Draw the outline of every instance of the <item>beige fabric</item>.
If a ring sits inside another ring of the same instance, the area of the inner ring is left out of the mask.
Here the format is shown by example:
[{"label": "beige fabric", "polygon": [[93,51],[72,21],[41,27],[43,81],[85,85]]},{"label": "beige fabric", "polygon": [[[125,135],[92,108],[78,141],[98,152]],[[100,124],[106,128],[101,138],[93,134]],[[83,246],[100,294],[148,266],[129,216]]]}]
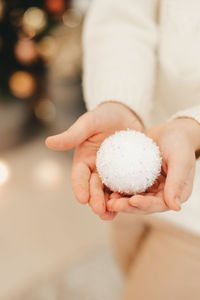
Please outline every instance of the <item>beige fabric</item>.
[{"label": "beige fabric", "polygon": [[190,299],[195,300],[200,300],[200,237],[178,228],[164,221],[160,221],[156,218],[147,216],[138,216],[122,214],[113,222],[113,242],[117,259],[126,277],[124,292],[121,299],[126,300],[186,300]]}]

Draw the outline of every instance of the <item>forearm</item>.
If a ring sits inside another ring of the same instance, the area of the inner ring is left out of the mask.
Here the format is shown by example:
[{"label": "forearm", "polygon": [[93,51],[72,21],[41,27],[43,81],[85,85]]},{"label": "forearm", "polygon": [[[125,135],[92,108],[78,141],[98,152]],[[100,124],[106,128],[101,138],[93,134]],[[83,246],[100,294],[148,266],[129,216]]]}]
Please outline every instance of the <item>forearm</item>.
[{"label": "forearm", "polygon": [[200,105],[197,105],[184,110],[178,112],[171,117],[170,121],[176,120],[180,126],[183,126],[184,130],[187,132],[191,139],[191,142],[196,152],[200,150]]},{"label": "forearm", "polygon": [[143,120],[141,118],[135,111],[125,104],[124,103],[113,100],[108,100],[110,101],[105,101],[100,103],[98,106],[98,107],[102,105],[107,105],[112,104],[117,105],[121,107],[121,109],[123,109],[129,112],[132,116],[132,118],[133,122],[137,122],[137,127],[139,131],[143,131],[145,130],[145,126]]},{"label": "forearm", "polygon": [[174,123],[175,122],[179,128],[182,128],[188,135],[191,141],[191,143],[193,146],[195,152],[199,150],[200,150],[200,124],[194,119],[187,117],[189,118],[183,117],[179,117],[181,118],[174,119],[172,122]]},{"label": "forearm", "polygon": [[157,0],[150,0],[147,4],[146,0],[136,1],[126,0],[123,4],[121,0],[94,0],[91,8],[85,22],[83,38],[83,48],[84,52],[83,67],[83,85],[85,100],[89,110],[93,109],[100,103],[111,99],[125,104],[135,111],[141,118],[145,120],[151,109],[155,77],[155,50],[157,43],[157,30],[155,20],[156,8]]}]

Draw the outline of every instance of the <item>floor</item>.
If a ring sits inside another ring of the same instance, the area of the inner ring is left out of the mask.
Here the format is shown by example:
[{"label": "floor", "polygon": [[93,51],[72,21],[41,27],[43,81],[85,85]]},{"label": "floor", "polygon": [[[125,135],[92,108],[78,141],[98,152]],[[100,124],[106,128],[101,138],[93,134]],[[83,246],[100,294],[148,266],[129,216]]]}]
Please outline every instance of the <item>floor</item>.
[{"label": "floor", "polygon": [[109,224],[101,220],[93,214],[88,206],[83,206],[77,203],[73,195],[69,181],[72,158],[72,152],[54,152],[47,149],[44,144],[44,134],[29,142],[3,154],[0,159],[8,171],[8,178],[0,187],[0,292],[0,300],[62,300],[66,299],[73,300],[97,300],[102,299],[117,300],[120,292],[121,277],[112,256],[109,238]]},{"label": "floor", "polygon": [[122,289],[122,279],[120,274],[113,259],[112,252],[106,246],[95,251],[91,254],[85,257],[80,261],[75,263],[70,267],[66,268],[66,270],[48,280],[44,280],[41,284],[25,293],[21,295],[18,299],[22,300],[67,300],[65,299],[74,300],[100,300],[104,299],[115,300],[119,300]]}]

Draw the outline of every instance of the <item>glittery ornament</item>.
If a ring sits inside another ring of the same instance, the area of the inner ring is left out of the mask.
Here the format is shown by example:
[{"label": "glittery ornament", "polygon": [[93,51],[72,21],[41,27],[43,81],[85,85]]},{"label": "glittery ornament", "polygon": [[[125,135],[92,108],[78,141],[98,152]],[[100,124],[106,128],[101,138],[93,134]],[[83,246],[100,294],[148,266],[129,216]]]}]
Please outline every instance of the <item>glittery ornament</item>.
[{"label": "glittery ornament", "polygon": [[105,139],[101,145],[97,153],[96,164],[97,170],[102,181],[111,191],[129,195],[144,192],[148,187],[152,186],[159,175],[161,170],[161,158],[158,146],[148,137],[144,134],[133,130],[128,129],[128,130],[119,131]]}]

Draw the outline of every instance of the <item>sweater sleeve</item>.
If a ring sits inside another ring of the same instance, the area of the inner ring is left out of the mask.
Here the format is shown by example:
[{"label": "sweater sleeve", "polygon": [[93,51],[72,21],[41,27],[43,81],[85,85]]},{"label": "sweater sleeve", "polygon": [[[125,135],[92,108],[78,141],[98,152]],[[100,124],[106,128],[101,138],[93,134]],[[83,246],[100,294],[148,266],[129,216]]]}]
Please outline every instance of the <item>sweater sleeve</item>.
[{"label": "sweater sleeve", "polygon": [[151,109],[154,90],[155,72],[156,66],[155,59],[155,55],[157,40],[157,27],[156,22],[157,4],[157,0],[93,0],[85,20],[83,34],[83,86],[84,96],[88,110],[92,110],[102,102],[113,100],[120,102],[128,106],[138,114],[144,121],[148,116]]},{"label": "sweater sleeve", "polygon": [[200,105],[196,105],[184,110],[182,110],[178,112],[173,115],[172,116],[169,120],[169,121],[177,118],[191,118],[195,120],[200,124]]}]

